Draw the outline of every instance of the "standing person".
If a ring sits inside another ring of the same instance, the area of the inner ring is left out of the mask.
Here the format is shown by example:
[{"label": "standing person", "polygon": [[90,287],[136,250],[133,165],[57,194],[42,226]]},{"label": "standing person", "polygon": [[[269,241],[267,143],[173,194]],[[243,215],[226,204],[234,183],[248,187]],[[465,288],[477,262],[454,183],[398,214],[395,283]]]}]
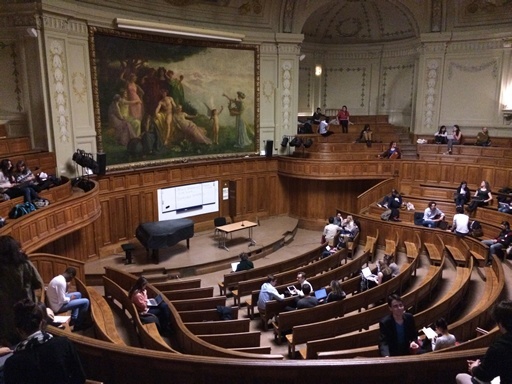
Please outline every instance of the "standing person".
[{"label": "standing person", "polygon": [[328,295],[326,301],[328,303],[330,302],[342,300],[346,298],[346,294],[343,290],[341,284],[338,280],[332,280],[330,284],[331,290],[331,291]]},{"label": "standing person", "polygon": [[129,291],[128,296],[135,306],[139,314],[143,316],[149,314],[156,316],[158,319],[157,325],[160,333],[165,334],[170,331],[170,318],[171,314],[166,302],[162,300],[157,306],[148,306],[148,297],[146,288],[149,281],[145,277],[141,276],[136,281]]},{"label": "standing person", "polygon": [[454,335],[449,333],[448,328],[447,321],[443,318],[439,318],[435,323],[435,330],[438,336],[434,338],[431,342],[433,351],[437,351],[456,345],[456,339]]},{"label": "standing person", "polygon": [[336,117],[338,120],[338,122],[341,126],[341,132],[344,133],[348,133],[348,126],[350,123],[350,113],[349,113],[346,105],[345,105],[338,111],[338,115]]},{"label": "standing person", "polygon": [[17,302],[14,308],[16,327],[23,340],[16,347],[13,354],[5,363],[5,384],[66,384],[81,384],[85,382],[85,374],[78,354],[72,342],[65,337],[55,337],[45,331],[45,314],[42,306],[38,305],[29,299]]},{"label": "standing person", "polygon": [[460,237],[463,237],[469,234],[469,216],[464,213],[464,209],[460,206],[456,206],[456,213],[453,218],[452,229],[450,230]]},{"label": "standing person", "polygon": [[379,348],[381,356],[385,357],[394,356],[402,356],[416,353],[419,348],[417,341],[417,333],[413,315],[409,313],[405,313],[405,309],[400,296],[393,294],[388,297],[388,307],[391,313],[385,317],[379,322],[380,334]]},{"label": "standing person", "polygon": [[72,311],[70,325],[73,326],[73,331],[79,331],[87,328],[86,319],[87,314],[90,304],[88,298],[82,298],[81,292],[68,292],[69,283],[76,277],[76,269],[72,267],[68,267],[62,274],[53,278],[48,285],[46,293],[50,307],[54,312],[56,314],[68,311],[68,310]]},{"label": "standing person", "polygon": [[238,136],[237,137],[237,141],[234,147],[240,148],[244,148],[252,143],[248,136],[245,122],[243,118],[243,113],[245,109],[244,99],[246,97],[244,93],[238,90],[236,98],[231,98],[224,94],[222,95],[229,100],[228,109],[231,116],[235,116],[235,123]]},{"label": "standing person", "polygon": [[471,196],[471,192],[467,186],[467,182],[466,181],[462,181],[457,189],[455,193],[455,201],[456,207],[459,206],[463,206],[469,202]]},{"label": "standing person", "polygon": [[448,152],[444,153],[446,154],[452,154],[452,151],[453,145],[457,145],[461,144],[462,140],[462,133],[458,125],[454,125],[452,129],[452,134],[447,136],[448,146]]},{"label": "standing person", "polygon": [[503,221],[501,224],[501,231],[495,239],[490,239],[481,241],[481,243],[489,247],[488,248],[487,265],[492,264],[492,256],[496,254],[500,250],[507,249],[512,243],[512,232],[510,228],[510,225],[508,221]]},{"label": "standing person", "polygon": [[260,313],[264,313],[266,308],[266,302],[273,300],[284,301],[284,294],[280,294],[275,287],[277,280],[273,275],[268,275],[265,283],[261,286],[257,304]]},{"label": "standing person", "polygon": [[481,131],[477,134],[476,143],[475,145],[480,146],[486,146],[486,147],[491,145],[491,140],[488,132],[488,128],[487,127],[483,127]]},{"label": "standing person", "polygon": [[493,198],[489,182],[485,180],[481,182],[480,186],[475,193],[472,199],[467,208],[467,211],[471,213],[475,211],[477,207],[489,205]]},{"label": "standing person", "polygon": [[344,105],[339,111],[337,115],[337,119],[342,128],[342,133],[348,133],[348,126],[350,122],[349,120],[350,116],[350,113],[349,113],[346,105]]},{"label": "standing person", "polygon": [[36,269],[21,248],[19,243],[12,236],[0,236],[0,324],[0,346],[3,341],[9,344],[13,344],[19,341],[19,336],[16,331],[13,307],[16,302],[27,298],[36,301],[36,296],[35,291],[43,288],[43,282],[41,277]]},{"label": "standing person", "polygon": [[401,152],[397,145],[396,141],[392,141],[391,143],[390,141],[389,148],[377,157],[380,157],[378,158],[395,159],[400,159],[401,157]]},{"label": "standing person", "polygon": [[512,301],[502,301],[493,308],[492,315],[502,334],[499,338],[495,340],[486,352],[483,358],[475,361],[471,360],[467,361],[469,374],[463,373],[456,375],[456,384],[464,384],[489,382],[499,375],[501,383],[512,383]]},{"label": "standing person", "polygon": [[245,270],[249,270],[254,268],[254,265],[252,261],[248,259],[250,258],[249,257],[247,253],[244,252],[240,254],[240,261],[238,265],[237,264],[236,272],[242,271]]},{"label": "standing person", "polygon": [[447,144],[447,133],[446,126],[444,125],[442,125],[439,129],[434,135],[434,140],[435,144]]},{"label": "standing person", "polygon": [[436,202],[430,200],[428,207],[425,209],[423,219],[422,225],[431,228],[437,227],[442,220],[444,220],[445,215],[437,206]]}]

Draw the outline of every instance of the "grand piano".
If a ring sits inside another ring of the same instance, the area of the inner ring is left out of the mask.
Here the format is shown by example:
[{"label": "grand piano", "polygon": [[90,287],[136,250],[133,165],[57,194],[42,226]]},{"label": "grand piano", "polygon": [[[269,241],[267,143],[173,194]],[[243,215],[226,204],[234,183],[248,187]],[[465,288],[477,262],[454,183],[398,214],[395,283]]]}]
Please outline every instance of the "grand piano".
[{"label": "grand piano", "polygon": [[140,224],[136,230],[136,236],[142,245],[146,248],[148,257],[150,256],[155,264],[159,264],[159,249],[172,246],[183,240],[187,240],[187,249],[189,249],[189,240],[194,234],[194,222],[189,219],[174,219],[155,222],[149,222]]}]

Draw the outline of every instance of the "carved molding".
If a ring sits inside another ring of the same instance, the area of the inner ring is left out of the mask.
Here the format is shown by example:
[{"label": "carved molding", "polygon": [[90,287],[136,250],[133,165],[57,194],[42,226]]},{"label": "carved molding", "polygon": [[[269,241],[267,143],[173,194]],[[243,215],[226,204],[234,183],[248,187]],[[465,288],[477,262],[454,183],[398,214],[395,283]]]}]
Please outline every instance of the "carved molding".
[{"label": "carved molding", "polygon": [[70,141],[70,133],[68,127],[69,122],[68,97],[65,84],[67,73],[65,63],[65,54],[64,43],[62,40],[50,39],[49,42],[50,74],[53,81],[54,88],[54,92],[53,96],[56,110],[56,123],[59,128],[58,136],[59,142],[66,143]]},{"label": "carved molding", "polygon": [[498,64],[497,60],[492,60],[492,61],[478,65],[470,66],[472,65],[465,65],[453,62],[450,62],[448,66],[448,79],[450,80],[452,79],[454,70],[456,69],[462,72],[471,73],[475,73],[487,70],[488,68],[492,68],[492,76],[495,80],[498,76]]},{"label": "carved molding", "polygon": [[285,132],[291,128],[291,123],[294,119],[294,116],[292,116],[292,70],[291,72],[293,66],[291,61],[287,60],[282,63],[281,68],[282,90],[281,98],[282,106],[282,125]]},{"label": "carved molding", "polygon": [[20,73],[18,67],[16,44],[15,42],[7,43],[0,41],[0,49],[10,49],[11,52],[10,55],[12,67],[12,72],[14,84],[14,88],[13,91],[16,96],[17,108],[16,106],[18,112],[23,112],[23,107],[21,101],[21,94],[22,92],[20,86]]},{"label": "carved molding", "polygon": [[430,131],[432,131],[434,122],[436,89],[438,82],[438,72],[440,64],[439,60],[428,60],[426,66],[426,79],[427,85],[425,95],[424,127]]},{"label": "carved molding", "polygon": [[69,18],[58,17],[52,15],[44,14],[42,17],[44,28],[47,30],[53,30],[53,31],[69,33],[84,36],[82,37],[87,38],[88,34],[88,28],[85,22]]}]

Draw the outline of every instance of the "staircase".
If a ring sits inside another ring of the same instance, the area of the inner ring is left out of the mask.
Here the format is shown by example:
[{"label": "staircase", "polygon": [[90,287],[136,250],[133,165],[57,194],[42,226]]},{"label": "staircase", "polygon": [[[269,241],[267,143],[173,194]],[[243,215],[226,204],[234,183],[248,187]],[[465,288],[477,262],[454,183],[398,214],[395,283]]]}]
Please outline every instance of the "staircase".
[{"label": "staircase", "polygon": [[401,128],[400,127],[399,141],[398,145],[400,149],[402,154],[401,159],[417,159],[418,157],[417,151],[417,147],[416,143],[413,143],[411,139],[411,134],[406,126]]}]

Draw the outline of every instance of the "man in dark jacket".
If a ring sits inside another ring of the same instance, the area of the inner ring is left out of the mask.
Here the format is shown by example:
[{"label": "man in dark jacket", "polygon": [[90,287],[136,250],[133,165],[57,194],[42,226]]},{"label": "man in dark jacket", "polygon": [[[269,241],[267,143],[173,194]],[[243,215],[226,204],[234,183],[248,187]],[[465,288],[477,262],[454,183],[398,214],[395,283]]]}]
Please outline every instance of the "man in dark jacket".
[{"label": "man in dark jacket", "polygon": [[512,365],[512,301],[502,301],[495,306],[493,310],[493,317],[503,335],[493,342],[482,359],[477,359],[476,361],[468,360],[468,370],[469,374],[464,373],[456,375],[456,380],[457,384],[463,384],[476,382],[471,379],[475,378],[482,382],[489,382],[499,375],[501,384],[508,383],[512,383],[512,371],[510,368]]},{"label": "man in dark jacket", "polygon": [[385,317],[379,322],[380,334],[379,349],[382,357],[409,355],[420,348],[417,342],[417,332],[413,315],[405,312],[404,306],[400,296],[393,294],[388,297],[388,306],[391,313]]}]

